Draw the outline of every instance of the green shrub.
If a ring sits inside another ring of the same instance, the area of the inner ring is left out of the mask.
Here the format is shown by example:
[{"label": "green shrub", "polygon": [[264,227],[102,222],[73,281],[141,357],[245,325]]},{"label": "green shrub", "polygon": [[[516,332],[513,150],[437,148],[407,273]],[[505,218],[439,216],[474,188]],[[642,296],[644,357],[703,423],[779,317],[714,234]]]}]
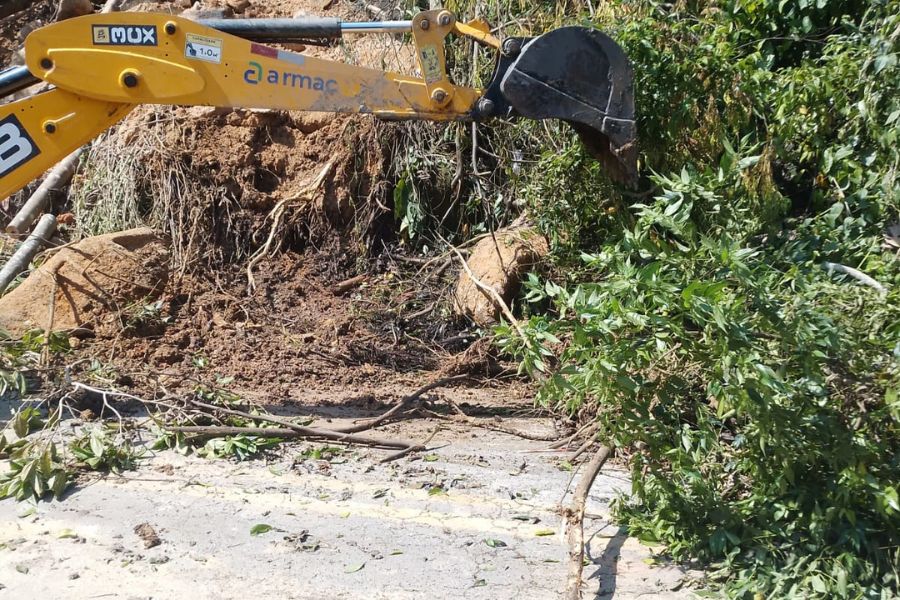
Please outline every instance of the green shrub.
[{"label": "green shrub", "polygon": [[[900,258],[885,242],[886,228],[900,219],[898,132],[900,128],[900,2],[791,2],[760,0],[660,3],[645,0],[611,3],[594,20],[623,45],[634,63],[643,177],[637,191],[615,188],[569,137],[564,151],[544,154],[537,168],[514,184],[527,195],[532,215],[553,242],[556,267],[547,278],[531,277],[525,291],[527,345],[505,326],[499,329],[501,344],[522,357],[524,369],[547,373],[540,397],[546,405],[600,420],[602,434],[628,458],[633,474],[633,498],[619,502],[618,514],[634,534],[664,543],[671,555],[717,562],[726,592],[736,597],[886,597],[896,594],[900,564]],[[860,270],[884,286],[883,293],[829,267],[832,263]]]}]

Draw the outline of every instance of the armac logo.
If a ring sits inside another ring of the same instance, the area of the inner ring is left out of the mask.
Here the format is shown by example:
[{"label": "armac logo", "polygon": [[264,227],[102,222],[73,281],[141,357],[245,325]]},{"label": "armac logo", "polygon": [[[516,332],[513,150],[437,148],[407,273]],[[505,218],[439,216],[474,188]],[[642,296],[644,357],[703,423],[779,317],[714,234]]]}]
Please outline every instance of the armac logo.
[{"label": "armac logo", "polygon": [[155,25],[92,25],[92,37],[94,45],[139,46],[157,46],[157,30]]},{"label": "armac logo", "polygon": [[320,77],[313,77],[299,73],[280,71],[270,69],[264,70],[261,64],[254,61],[249,61],[250,68],[245,71],[244,76],[245,82],[256,85],[263,82],[273,85],[314,90],[326,92],[337,92],[337,81],[333,79],[324,79]]}]

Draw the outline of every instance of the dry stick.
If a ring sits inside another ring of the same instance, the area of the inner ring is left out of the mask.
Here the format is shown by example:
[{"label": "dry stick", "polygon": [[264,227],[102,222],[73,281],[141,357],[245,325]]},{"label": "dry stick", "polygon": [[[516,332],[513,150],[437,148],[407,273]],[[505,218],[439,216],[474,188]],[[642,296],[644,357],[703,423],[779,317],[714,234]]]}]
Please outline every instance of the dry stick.
[{"label": "dry stick", "polygon": [[100,12],[106,14],[104,13],[109,13],[118,10],[121,0],[107,0],[102,8]]},{"label": "dry stick", "polygon": [[592,433],[584,442],[568,459],[570,462],[574,461],[592,446],[595,442],[595,440]]},{"label": "dry stick", "polygon": [[568,527],[569,565],[565,596],[566,600],[580,600],[584,554],[584,540],[583,523],[587,496],[594,482],[602,467],[612,453],[613,447],[604,445],[599,448],[590,461],[575,491],[572,506],[567,512]]},{"label": "dry stick", "polygon": [[399,459],[414,451],[424,451],[435,436],[441,429],[440,425],[439,425],[433,429],[433,430],[428,437],[419,444],[410,446],[407,448],[392,454],[378,461],[383,464]]},{"label": "dry stick", "polygon": [[6,227],[6,233],[19,234],[24,233],[28,229],[41,213],[45,211],[50,201],[50,195],[54,192],[59,190],[70,181],[75,172],[82,149],[78,148],[54,167],[50,171],[44,180]]},{"label": "dry stick", "polygon": [[433,411],[426,411],[429,415],[435,418],[441,419],[499,432],[529,440],[536,441],[556,441],[559,436],[553,435],[534,434],[516,430],[487,420],[482,420],[463,414],[444,415]]},{"label": "dry stick", "polygon": [[333,440],[337,442],[354,443],[392,448],[406,448],[415,444],[404,440],[387,440],[354,435],[350,432],[343,432],[329,429],[315,428],[297,425],[287,420],[269,415],[256,415],[246,412],[212,405],[197,401],[191,401],[192,405],[248,419],[269,422],[281,425],[300,434],[300,437],[316,437]]},{"label": "dry stick", "polygon": [[[382,448],[405,449],[412,445],[405,442],[397,442],[390,440],[383,440],[358,436],[333,436],[334,432],[329,432],[325,430],[320,430],[315,434],[304,433],[293,428],[275,428],[224,426],[163,426],[166,430],[178,433],[186,433],[212,437],[231,435],[251,435],[261,437],[294,438],[319,438],[328,439],[336,443],[352,443]],[[320,435],[325,432],[329,435]]]},{"label": "dry stick", "polygon": [[59,283],[56,270],[50,274],[53,276],[53,286],[51,291],[48,312],[48,322],[45,331],[45,336],[42,353],[42,363],[49,366],[50,352],[50,348],[52,337],[53,326],[55,318],[56,298]]},{"label": "dry stick", "polygon": [[339,282],[332,287],[331,292],[334,295],[341,295],[347,292],[361,284],[368,278],[368,274],[361,274]]},{"label": "dry stick", "polygon": [[569,444],[581,435],[589,435],[599,428],[599,424],[595,423],[590,423],[581,428],[569,437],[558,441],[548,446],[549,449],[557,449]]},{"label": "dry stick", "polygon": [[0,295],[4,292],[9,285],[18,275],[26,270],[34,257],[38,252],[43,244],[48,241],[55,231],[57,222],[55,216],[46,213],[39,221],[33,231],[14,253],[0,271]]},{"label": "dry stick", "polygon": [[424,394],[436,388],[445,386],[449,383],[469,378],[467,375],[455,375],[441,378],[418,389],[411,394],[403,398],[393,407],[384,413],[377,417],[351,426],[333,429],[342,433],[354,433],[373,428],[385,422],[406,408]]}]

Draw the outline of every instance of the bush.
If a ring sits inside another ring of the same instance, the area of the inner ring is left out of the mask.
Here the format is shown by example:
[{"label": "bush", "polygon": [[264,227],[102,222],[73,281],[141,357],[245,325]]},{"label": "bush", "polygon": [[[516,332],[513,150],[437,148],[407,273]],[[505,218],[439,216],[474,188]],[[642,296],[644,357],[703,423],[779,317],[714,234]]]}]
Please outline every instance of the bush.
[{"label": "bush", "polygon": [[[594,20],[624,46],[634,64],[644,174],[638,191],[614,188],[575,144],[545,156],[517,187],[527,193],[532,214],[554,243],[556,272],[526,285],[527,345],[504,326],[498,331],[506,348],[522,356],[525,370],[547,373],[540,397],[546,405],[600,420],[603,435],[628,458],[633,474],[633,498],[618,503],[618,514],[634,534],[664,543],[672,556],[717,562],[726,591],[736,597],[886,597],[896,593],[900,566],[900,264],[896,248],[885,244],[887,227],[900,220],[898,133],[900,129],[900,2],[732,0],[667,4],[645,0],[610,3]],[[866,273],[885,288],[880,292],[845,274],[847,266]]]}]

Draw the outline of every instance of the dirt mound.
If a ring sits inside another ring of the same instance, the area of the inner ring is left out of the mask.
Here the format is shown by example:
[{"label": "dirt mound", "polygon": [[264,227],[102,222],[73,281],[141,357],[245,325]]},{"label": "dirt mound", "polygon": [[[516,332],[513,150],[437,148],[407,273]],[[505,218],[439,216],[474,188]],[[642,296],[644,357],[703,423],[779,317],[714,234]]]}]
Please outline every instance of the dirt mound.
[{"label": "dirt mound", "polygon": [[[474,275],[479,282],[496,290],[506,303],[510,303],[519,291],[522,276],[548,253],[549,249],[546,239],[533,228],[523,226],[505,229],[483,239],[477,243],[467,262]],[[499,317],[499,310],[495,302],[487,292],[479,287],[465,271],[461,270],[454,294],[456,313],[470,318],[479,325],[486,326],[495,323]]]},{"label": "dirt mound", "polygon": [[0,328],[18,336],[31,329],[70,330],[87,326],[92,327],[99,315],[117,314],[136,302],[154,298],[162,292],[168,277],[168,253],[166,244],[152,230],[143,228],[85,239],[71,246],[62,248],[26,279],[23,283],[0,299]]}]

